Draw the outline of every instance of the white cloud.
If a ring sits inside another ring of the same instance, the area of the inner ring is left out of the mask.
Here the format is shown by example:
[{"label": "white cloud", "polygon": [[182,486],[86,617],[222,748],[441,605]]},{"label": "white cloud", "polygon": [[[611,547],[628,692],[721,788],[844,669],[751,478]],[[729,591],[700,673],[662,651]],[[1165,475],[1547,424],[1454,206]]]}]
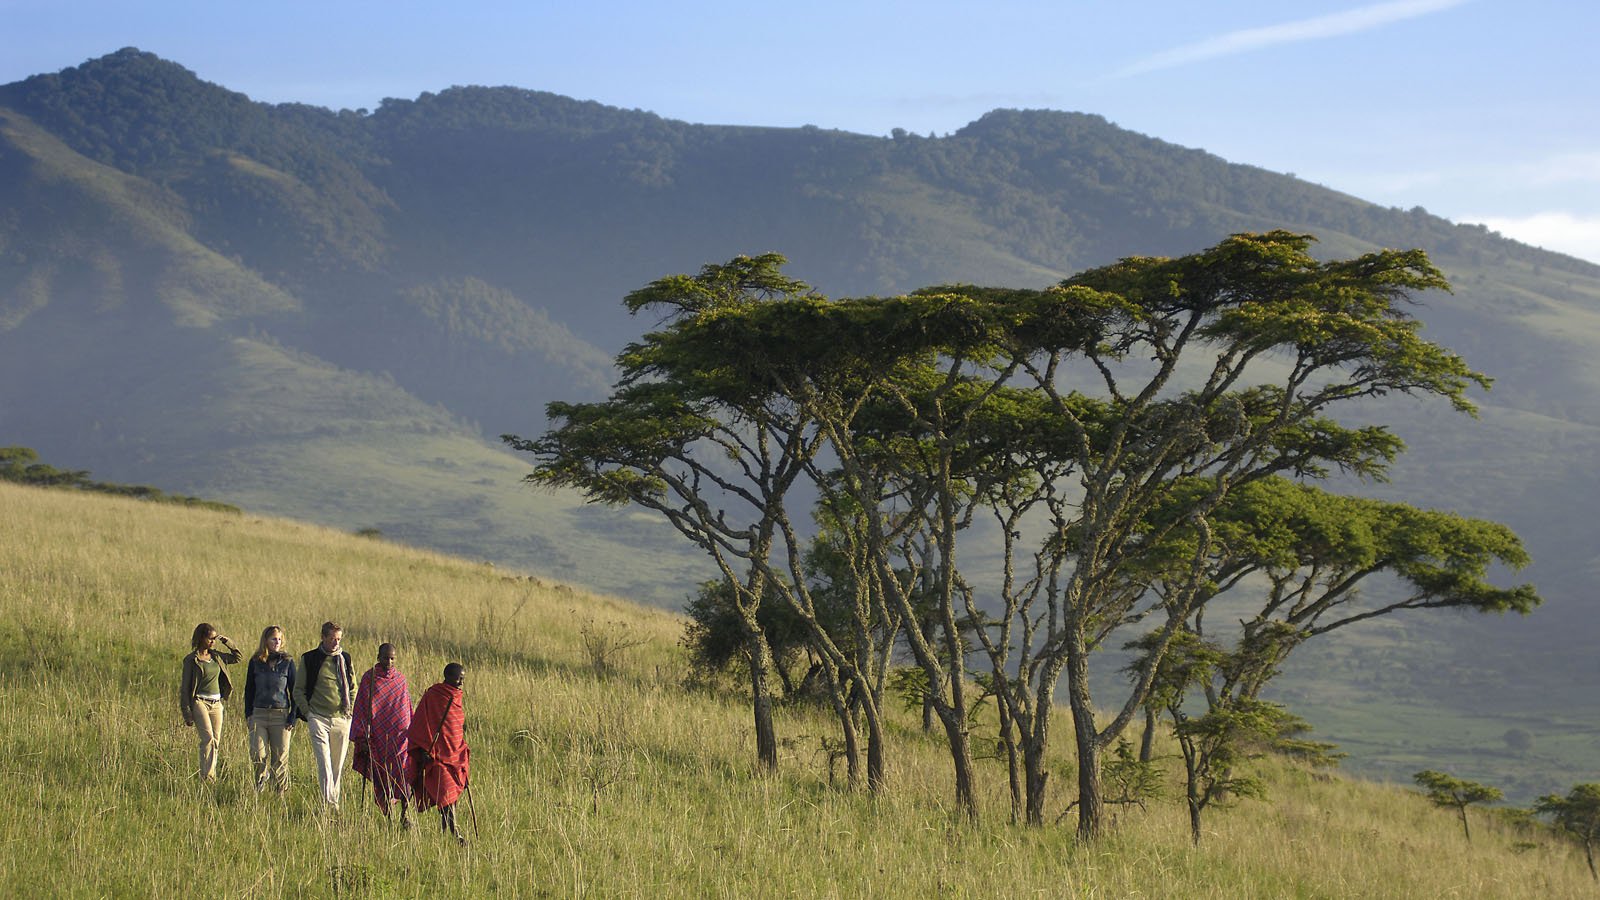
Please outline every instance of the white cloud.
[{"label": "white cloud", "polygon": [[1238,54],[1276,45],[1337,37],[1369,30],[1397,22],[1444,11],[1460,5],[1468,0],[1395,0],[1324,16],[1276,25],[1238,30],[1145,57],[1116,72],[1112,77],[1125,77]]},{"label": "white cloud", "polygon": [[1600,264],[1600,216],[1581,216],[1565,212],[1544,212],[1522,217],[1464,216],[1457,220],[1468,223],[1479,222],[1509,238],[1546,249],[1575,256]]}]

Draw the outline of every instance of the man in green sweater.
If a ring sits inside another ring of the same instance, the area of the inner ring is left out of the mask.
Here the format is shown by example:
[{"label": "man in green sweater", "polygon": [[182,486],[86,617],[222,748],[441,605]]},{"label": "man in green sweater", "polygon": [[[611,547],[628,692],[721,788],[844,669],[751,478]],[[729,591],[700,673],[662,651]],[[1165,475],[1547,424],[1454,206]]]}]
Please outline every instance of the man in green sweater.
[{"label": "man in green sweater", "polygon": [[341,645],[342,627],[330,620],[322,625],[320,645],[302,655],[300,673],[294,687],[296,706],[307,723],[318,779],[324,802],[337,810],[340,798],[340,781],[349,744],[350,719],[354,708],[356,685],[353,676],[353,665]]}]

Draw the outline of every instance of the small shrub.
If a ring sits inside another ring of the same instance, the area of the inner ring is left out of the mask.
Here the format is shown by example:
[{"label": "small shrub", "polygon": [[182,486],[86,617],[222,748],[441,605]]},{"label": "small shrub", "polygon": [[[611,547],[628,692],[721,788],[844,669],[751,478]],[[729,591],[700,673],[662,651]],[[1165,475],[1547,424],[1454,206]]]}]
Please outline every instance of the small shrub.
[{"label": "small shrub", "polygon": [[626,651],[647,643],[649,639],[633,634],[625,622],[615,621],[598,625],[591,621],[579,627],[580,644],[594,672],[598,675],[605,675],[615,670]]}]

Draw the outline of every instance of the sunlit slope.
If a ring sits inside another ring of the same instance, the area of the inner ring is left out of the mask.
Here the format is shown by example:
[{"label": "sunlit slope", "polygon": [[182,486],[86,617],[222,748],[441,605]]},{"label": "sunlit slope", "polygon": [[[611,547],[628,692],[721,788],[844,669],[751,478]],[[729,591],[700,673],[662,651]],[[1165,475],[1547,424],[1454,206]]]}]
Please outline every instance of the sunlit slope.
[{"label": "sunlit slope", "polygon": [[0,334],[18,327],[33,313],[51,304],[72,306],[81,319],[111,313],[137,321],[164,319],[181,327],[195,328],[244,317],[268,317],[295,311],[299,301],[277,285],[191,236],[192,216],[178,196],[154,183],[84,157],[19,113],[0,107],[0,186],[9,208],[0,228]]},{"label": "sunlit slope", "polygon": [[[583,577],[584,583],[668,605],[683,599],[680,587],[706,577],[659,522],[634,514],[585,506],[576,495],[535,490],[520,483],[528,464],[482,438],[472,426],[441,407],[421,401],[387,377],[345,370],[264,337],[231,337],[209,330],[177,332],[130,330],[105,353],[68,354],[25,367],[17,358],[0,356],[0,379],[49,394],[49,407],[72,409],[71,417],[51,416],[12,406],[0,411],[0,443],[29,443],[51,460],[105,474],[134,467],[154,472],[165,489],[223,500],[256,512],[311,517],[345,530],[375,528],[394,539],[557,577]],[[61,446],[87,446],[95,451],[67,461]],[[93,337],[61,328],[64,342],[78,343]],[[88,366],[104,366],[97,378],[77,377]]]}]

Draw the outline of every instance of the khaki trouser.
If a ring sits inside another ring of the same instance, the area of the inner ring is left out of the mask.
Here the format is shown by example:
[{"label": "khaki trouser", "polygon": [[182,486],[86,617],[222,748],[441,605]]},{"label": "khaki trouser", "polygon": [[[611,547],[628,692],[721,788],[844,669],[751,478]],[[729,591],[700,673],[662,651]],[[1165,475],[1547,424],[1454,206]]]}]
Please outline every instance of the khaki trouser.
[{"label": "khaki trouser", "polygon": [[199,743],[198,753],[200,778],[208,782],[215,781],[216,777],[223,719],[223,702],[219,700],[210,700],[195,698],[192,709],[194,724]]},{"label": "khaki trouser", "polygon": [[288,759],[292,735],[291,727],[293,723],[290,710],[286,708],[255,708],[249,718],[250,747],[255,774],[257,791],[262,791],[270,779],[280,794],[288,790]]},{"label": "khaki trouser", "polygon": [[350,719],[346,717],[325,717],[312,713],[307,716],[307,724],[315,765],[323,799],[328,804],[337,807],[340,799],[340,782],[349,744]]}]

